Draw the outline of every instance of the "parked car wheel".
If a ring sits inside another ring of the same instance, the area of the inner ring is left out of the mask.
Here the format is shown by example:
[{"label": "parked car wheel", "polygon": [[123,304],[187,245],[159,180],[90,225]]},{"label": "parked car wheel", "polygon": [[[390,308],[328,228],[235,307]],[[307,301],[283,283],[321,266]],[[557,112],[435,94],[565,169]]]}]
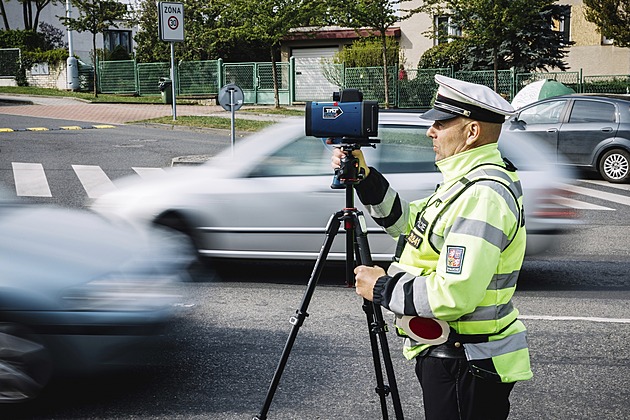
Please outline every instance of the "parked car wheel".
[{"label": "parked car wheel", "polygon": [[627,151],[620,149],[613,149],[606,152],[602,157],[599,164],[599,172],[602,177],[609,182],[614,183],[622,183],[627,182],[630,178],[630,155]]}]

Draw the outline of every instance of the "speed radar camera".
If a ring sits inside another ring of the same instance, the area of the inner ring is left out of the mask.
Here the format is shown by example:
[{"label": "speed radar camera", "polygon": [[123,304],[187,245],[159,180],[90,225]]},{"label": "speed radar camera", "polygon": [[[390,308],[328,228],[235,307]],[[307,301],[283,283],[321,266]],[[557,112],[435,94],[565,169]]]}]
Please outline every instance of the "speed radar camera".
[{"label": "speed radar camera", "polygon": [[363,93],[356,89],[345,89],[333,94],[333,102],[320,102],[310,101],[306,102],[305,117],[305,126],[306,135],[323,138],[342,138],[354,141],[363,141],[370,142],[369,138],[378,136],[378,101],[363,101]]}]

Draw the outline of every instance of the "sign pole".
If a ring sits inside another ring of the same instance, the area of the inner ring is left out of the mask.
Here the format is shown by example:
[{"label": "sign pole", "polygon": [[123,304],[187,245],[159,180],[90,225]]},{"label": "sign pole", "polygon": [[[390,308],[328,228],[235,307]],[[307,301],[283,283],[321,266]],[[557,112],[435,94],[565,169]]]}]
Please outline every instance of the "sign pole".
[{"label": "sign pole", "polygon": [[172,100],[172,109],[173,121],[175,121],[177,117],[176,116],[176,97],[175,74],[176,76],[175,70],[174,47],[174,42],[170,42],[171,64],[171,78]]},{"label": "sign pole", "polygon": [[232,157],[234,156],[235,134],[235,105],[236,105],[234,101],[234,89],[229,90],[230,94],[230,98],[231,118],[231,145]]}]

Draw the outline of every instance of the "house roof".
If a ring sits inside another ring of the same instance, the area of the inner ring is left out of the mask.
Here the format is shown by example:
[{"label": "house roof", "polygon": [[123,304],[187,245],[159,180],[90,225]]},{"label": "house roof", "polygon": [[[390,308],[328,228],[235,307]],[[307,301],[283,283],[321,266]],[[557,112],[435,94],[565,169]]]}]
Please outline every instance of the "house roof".
[{"label": "house roof", "polygon": [[[319,39],[353,39],[370,36],[371,35],[376,36],[380,35],[380,31],[375,31],[371,29],[367,28],[353,29],[355,28],[331,27],[325,27],[321,28],[300,28],[295,30],[290,34],[284,37],[284,41],[296,40]],[[401,29],[398,27],[390,27],[385,31],[386,36],[399,38],[401,35]]]}]

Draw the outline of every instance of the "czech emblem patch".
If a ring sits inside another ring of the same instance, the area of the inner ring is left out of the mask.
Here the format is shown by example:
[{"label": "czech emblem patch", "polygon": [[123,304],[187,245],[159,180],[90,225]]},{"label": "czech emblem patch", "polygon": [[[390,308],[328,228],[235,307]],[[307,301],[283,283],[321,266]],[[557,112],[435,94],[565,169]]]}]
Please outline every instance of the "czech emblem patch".
[{"label": "czech emblem patch", "polygon": [[446,272],[452,274],[461,274],[465,251],[465,247],[459,246],[447,246]]}]

